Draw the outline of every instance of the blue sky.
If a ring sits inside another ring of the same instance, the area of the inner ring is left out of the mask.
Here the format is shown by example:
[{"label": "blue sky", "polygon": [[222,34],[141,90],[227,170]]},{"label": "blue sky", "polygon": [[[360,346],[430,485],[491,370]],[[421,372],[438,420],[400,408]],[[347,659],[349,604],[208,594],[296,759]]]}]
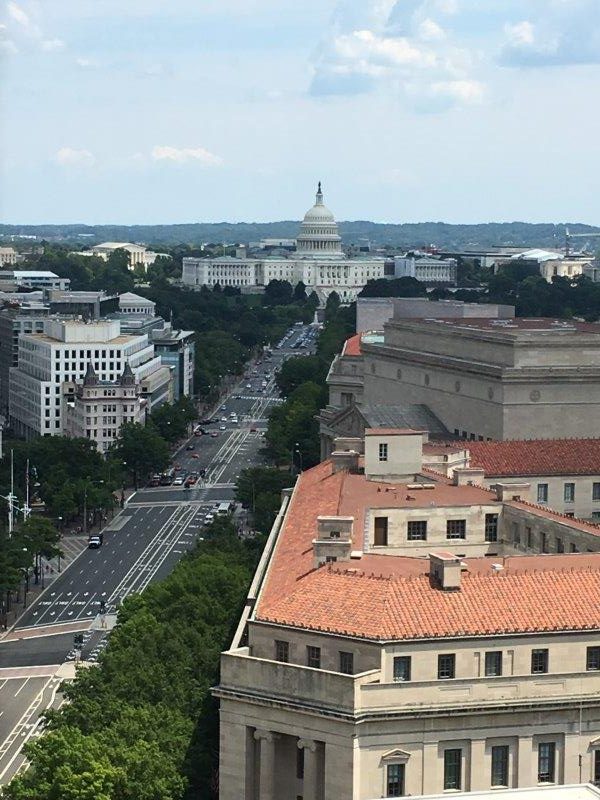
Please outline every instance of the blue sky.
[{"label": "blue sky", "polygon": [[599,160],[600,0],[186,0],[0,0],[0,178],[0,219],[5,222],[165,223],[198,221],[298,219],[312,202],[316,180],[323,180],[327,203],[339,218],[394,222],[434,220],[468,222],[515,220],[600,222]]}]

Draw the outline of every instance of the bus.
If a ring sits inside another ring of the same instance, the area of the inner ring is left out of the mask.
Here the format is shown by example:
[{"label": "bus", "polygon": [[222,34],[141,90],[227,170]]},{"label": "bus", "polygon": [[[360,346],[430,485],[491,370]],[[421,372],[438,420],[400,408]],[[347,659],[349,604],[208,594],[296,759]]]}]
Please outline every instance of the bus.
[{"label": "bus", "polygon": [[218,505],[216,513],[219,515],[229,514],[234,508],[234,502],[223,502]]}]

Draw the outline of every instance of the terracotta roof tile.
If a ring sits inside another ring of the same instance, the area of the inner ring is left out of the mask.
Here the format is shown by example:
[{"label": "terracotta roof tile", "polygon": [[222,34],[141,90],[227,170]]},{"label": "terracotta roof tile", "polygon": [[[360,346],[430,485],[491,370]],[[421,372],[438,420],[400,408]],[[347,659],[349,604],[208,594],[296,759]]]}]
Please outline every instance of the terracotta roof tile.
[{"label": "terracotta roof tile", "polygon": [[359,333],[347,339],[343,348],[342,355],[345,356],[361,356],[361,341],[362,335]]},{"label": "terracotta roof tile", "polygon": [[[300,475],[255,610],[256,619],[304,628],[329,631],[373,639],[407,639],[551,630],[600,628],[600,553],[520,556],[466,559],[467,569],[461,576],[461,591],[447,593],[429,584],[429,559],[367,553],[343,563],[314,569],[312,544],[319,515],[354,516],[354,550],[363,550],[364,514],[368,508],[415,507],[496,503],[493,492],[474,486],[455,487],[446,479],[438,477],[433,489],[410,489],[404,484],[385,484],[343,471],[334,474],[329,460]],[[510,501],[509,506],[522,507],[533,514],[555,518],[570,526],[598,534],[600,527],[521,501]],[[497,575],[492,569],[492,563],[500,562],[504,569]]]},{"label": "terracotta roof tile", "polygon": [[[460,450],[470,450],[470,466],[483,468],[487,477],[549,476],[554,475],[600,475],[600,437],[587,439],[553,439],[481,442],[477,441],[455,441],[447,443],[446,449],[448,453]],[[424,453],[438,454],[442,452],[442,445],[424,445]]]},{"label": "terracotta roof tile", "polygon": [[600,629],[600,558],[588,558],[595,568],[529,571],[506,571],[496,574],[491,572],[491,562],[487,561],[489,573],[462,573],[460,591],[444,592],[431,585],[427,575],[413,576],[374,577],[323,567],[306,576],[291,594],[283,598],[273,608],[265,607],[259,615],[261,619],[291,626],[327,631],[370,639],[397,640],[567,630]]}]

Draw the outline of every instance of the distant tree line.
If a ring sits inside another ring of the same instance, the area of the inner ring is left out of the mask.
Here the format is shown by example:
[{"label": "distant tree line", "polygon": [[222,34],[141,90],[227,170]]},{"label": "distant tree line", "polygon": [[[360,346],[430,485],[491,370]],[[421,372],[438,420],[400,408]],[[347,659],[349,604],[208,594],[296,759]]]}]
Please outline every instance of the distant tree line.
[{"label": "distant tree line", "polygon": [[[378,246],[402,247],[407,249],[434,244],[442,249],[485,248],[493,246],[554,247],[564,242],[565,225],[575,234],[598,231],[595,227],[578,223],[563,223],[559,224],[514,222],[455,225],[439,222],[403,223],[377,223],[363,220],[338,222],[343,241],[347,244],[358,243],[365,239]],[[100,225],[96,226],[74,225],[0,225],[0,237],[17,234],[34,235],[54,241],[70,242],[77,249],[82,248],[82,242],[123,241],[151,243],[162,250],[169,248],[188,248],[190,255],[200,255],[204,252],[198,248],[206,243],[246,243],[264,238],[294,238],[297,234],[301,222],[291,220],[265,223],[200,223],[165,225]]]}]

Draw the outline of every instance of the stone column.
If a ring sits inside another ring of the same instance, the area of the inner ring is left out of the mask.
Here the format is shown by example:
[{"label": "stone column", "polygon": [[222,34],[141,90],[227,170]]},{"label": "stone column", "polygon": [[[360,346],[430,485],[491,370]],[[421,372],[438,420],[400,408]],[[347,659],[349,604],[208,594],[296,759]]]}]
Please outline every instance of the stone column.
[{"label": "stone column", "polygon": [[297,743],[298,748],[304,751],[303,787],[303,800],[318,800],[317,787],[317,746],[315,741],[310,739],[299,739]]},{"label": "stone column", "polygon": [[518,742],[517,771],[518,778],[517,783],[517,788],[525,788],[537,785],[537,760],[534,764],[534,757],[533,744],[531,736],[520,736]]},{"label": "stone column", "polygon": [[254,739],[260,742],[259,765],[259,800],[275,800],[274,788],[275,770],[275,763],[274,754],[276,734],[269,731],[257,729],[254,733]]}]

